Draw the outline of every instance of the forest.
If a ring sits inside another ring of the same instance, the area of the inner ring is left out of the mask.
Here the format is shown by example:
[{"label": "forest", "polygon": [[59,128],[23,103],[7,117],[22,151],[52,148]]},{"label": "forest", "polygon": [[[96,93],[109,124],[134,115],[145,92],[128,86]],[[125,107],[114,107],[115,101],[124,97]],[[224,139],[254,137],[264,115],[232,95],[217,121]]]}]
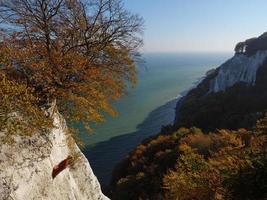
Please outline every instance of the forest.
[{"label": "forest", "polygon": [[146,140],[135,148],[115,169],[111,183],[112,187],[111,195],[113,199],[142,199],[205,200],[218,200],[233,199],[237,200],[252,199],[263,200],[266,196],[267,186],[266,182],[267,178],[266,163],[267,165],[267,116],[258,121],[252,130],[240,129],[235,131],[231,131],[226,129],[221,129],[207,134],[200,129],[194,127],[190,128],[181,128],[173,132],[167,129],[158,135]]}]

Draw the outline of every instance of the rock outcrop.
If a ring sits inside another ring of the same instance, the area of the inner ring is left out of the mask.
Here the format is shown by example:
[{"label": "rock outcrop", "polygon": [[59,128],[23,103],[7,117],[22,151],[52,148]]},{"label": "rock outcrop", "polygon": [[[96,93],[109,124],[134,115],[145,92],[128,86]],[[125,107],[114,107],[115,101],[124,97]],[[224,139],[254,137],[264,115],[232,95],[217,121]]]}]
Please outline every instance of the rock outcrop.
[{"label": "rock outcrop", "polygon": [[232,58],[219,67],[219,70],[217,76],[213,79],[211,80],[209,92],[215,92],[224,91],[228,88],[236,84],[241,82],[245,83],[249,85],[255,85],[257,72],[259,67],[261,66],[267,57],[267,51],[259,51],[254,54],[255,55],[249,56],[244,55],[246,54],[237,54]]},{"label": "rock outcrop", "polygon": [[266,33],[257,38],[246,40],[245,46],[238,50],[240,45],[239,43],[236,48],[236,54],[230,59],[214,70],[208,72],[205,79],[200,82],[197,87],[188,92],[187,95],[178,102],[176,110],[176,116],[174,124],[174,129],[181,127],[190,127],[195,126],[207,131],[212,131],[216,129],[220,129],[227,128],[227,129],[250,128],[254,125],[257,120],[262,117],[267,110],[267,35]]},{"label": "rock outcrop", "polygon": [[[104,200],[109,199],[102,193],[100,185],[90,166],[89,162],[81,152],[72,138],[68,137],[66,123],[62,117],[58,112],[54,112],[53,117],[55,126],[51,132],[46,134],[34,134],[32,138],[17,136],[15,138],[15,142],[11,145],[1,143],[1,137],[4,137],[4,133],[0,133],[0,143],[1,147],[0,152],[0,199],[7,200],[68,200],[66,199],[75,200]],[[53,167],[70,155],[76,155],[73,164],[69,166],[53,179],[52,178],[52,173]]]}]

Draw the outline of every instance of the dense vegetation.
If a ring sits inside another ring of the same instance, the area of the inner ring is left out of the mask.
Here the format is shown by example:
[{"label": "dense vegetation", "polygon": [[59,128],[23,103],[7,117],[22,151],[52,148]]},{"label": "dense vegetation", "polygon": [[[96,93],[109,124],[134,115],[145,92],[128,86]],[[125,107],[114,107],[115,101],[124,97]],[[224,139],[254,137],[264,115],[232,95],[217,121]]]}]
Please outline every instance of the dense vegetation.
[{"label": "dense vegetation", "polygon": [[195,128],[182,128],[170,134],[161,134],[152,138],[148,139],[141,144],[123,161],[119,164],[114,172],[112,182],[112,199],[159,199],[192,200],[214,200],[235,199],[242,200],[263,199],[267,197],[267,158],[266,154],[267,148],[267,116],[263,119],[258,121],[255,127],[251,132],[244,129],[240,129],[236,131],[231,131],[224,129],[205,134],[199,129]]},{"label": "dense vegetation", "polygon": [[[76,121],[83,122],[85,128],[90,129],[89,123],[93,121],[103,121],[103,111],[112,115],[116,114],[109,102],[117,99],[122,95],[126,94],[129,83],[134,85],[136,81],[136,73],[135,62],[138,57],[138,49],[142,43],[141,35],[142,31],[142,19],[138,16],[132,14],[125,10],[121,0],[1,0],[0,5],[0,81],[1,85],[0,89],[1,99],[0,109],[1,113],[1,131],[7,128],[6,119],[15,120],[10,115],[11,111],[32,124],[37,126],[42,125],[46,126],[47,116],[40,113],[42,109],[47,109],[56,99],[59,111],[71,123]],[[21,128],[21,132],[27,134]]]},{"label": "dense vegetation", "polygon": [[5,130],[5,136],[6,137],[2,138],[4,143],[13,143],[13,135],[15,134],[31,136],[32,134],[37,132],[42,133],[46,133],[47,129],[52,128],[52,121],[43,110],[36,106],[35,106],[38,101],[38,99],[33,95],[31,90],[25,85],[16,83],[16,82],[9,80],[4,76],[0,76],[0,81],[0,130]]},{"label": "dense vegetation", "polygon": [[243,42],[240,42],[236,45],[235,50],[236,53],[244,53],[244,54],[249,56],[254,54],[258,51],[263,50],[267,50],[267,34],[266,32],[261,35],[261,36],[253,38],[248,39]]}]

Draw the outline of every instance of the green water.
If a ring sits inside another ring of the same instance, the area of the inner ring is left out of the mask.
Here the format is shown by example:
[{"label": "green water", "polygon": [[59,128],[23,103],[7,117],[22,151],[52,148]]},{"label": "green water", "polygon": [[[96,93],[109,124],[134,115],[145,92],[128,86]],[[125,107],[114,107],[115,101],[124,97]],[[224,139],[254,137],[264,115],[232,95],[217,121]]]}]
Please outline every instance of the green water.
[{"label": "green water", "polygon": [[129,95],[124,97],[114,104],[119,114],[116,118],[108,117],[106,123],[98,125],[92,135],[88,136],[84,133],[83,136],[86,141],[86,148],[84,152],[90,163],[97,177],[103,185],[108,185],[112,170],[117,163],[140,142],[147,137],[155,134],[160,130],[161,126],[171,123],[174,119],[174,109],[180,93],[187,90],[192,87],[205,75],[205,72],[222,64],[225,60],[231,56],[229,53],[217,53],[210,54],[206,53],[192,54],[187,54],[148,54],[144,55],[145,65],[138,66],[138,84],[136,88],[130,90]]}]

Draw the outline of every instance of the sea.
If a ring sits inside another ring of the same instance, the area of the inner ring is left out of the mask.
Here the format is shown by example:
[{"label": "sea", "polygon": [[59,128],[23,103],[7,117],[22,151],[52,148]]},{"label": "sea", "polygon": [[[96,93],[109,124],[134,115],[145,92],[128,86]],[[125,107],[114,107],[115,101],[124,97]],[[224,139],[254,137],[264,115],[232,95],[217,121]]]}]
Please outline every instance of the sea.
[{"label": "sea", "polygon": [[130,88],[128,95],[123,97],[113,104],[118,113],[118,117],[113,118],[107,115],[106,122],[100,124],[94,125],[94,129],[93,133],[86,134],[85,130],[81,129],[81,134],[85,144],[83,152],[89,161],[93,170],[103,188],[108,186],[112,175],[112,171],[117,164],[142,141],[146,138],[154,135],[158,133],[163,125],[169,124],[173,122],[175,115],[175,106],[180,97],[184,95],[187,91],[195,86],[198,82],[204,78],[207,71],[217,67],[231,57],[232,53],[148,53],[143,55],[143,62],[138,65],[138,83],[135,88]]}]

